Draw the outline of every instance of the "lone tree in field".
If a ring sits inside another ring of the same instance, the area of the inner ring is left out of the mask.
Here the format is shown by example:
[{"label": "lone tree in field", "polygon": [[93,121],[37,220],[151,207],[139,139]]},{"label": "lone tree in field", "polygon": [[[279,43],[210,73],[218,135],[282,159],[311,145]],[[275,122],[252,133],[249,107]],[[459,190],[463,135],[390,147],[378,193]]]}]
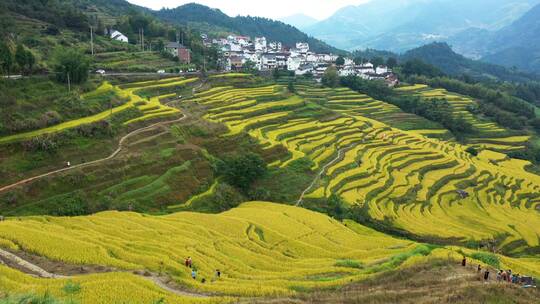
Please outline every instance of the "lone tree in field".
[{"label": "lone tree in field", "polygon": [[322,82],[325,86],[333,88],[337,87],[339,83],[339,77],[337,69],[335,66],[332,66],[328,67],[324,74],[322,78]]},{"label": "lone tree in field", "polygon": [[336,65],[341,66],[343,66],[345,64],[345,60],[343,56],[339,56],[336,60]]},{"label": "lone tree in field", "polygon": [[55,51],[54,56],[54,72],[56,73],[56,77],[59,82],[83,83],[87,80],[89,72],[90,62],[88,58],[81,52],[77,50],[73,49],[60,48]]},{"label": "lone tree in field", "polygon": [[247,154],[226,158],[218,164],[218,173],[225,178],[226,182],[246,192],[255,181],[260,177],[264,175],[267,171],[266,163],[264,161],[258,154],[252,153],[247,153]]}]

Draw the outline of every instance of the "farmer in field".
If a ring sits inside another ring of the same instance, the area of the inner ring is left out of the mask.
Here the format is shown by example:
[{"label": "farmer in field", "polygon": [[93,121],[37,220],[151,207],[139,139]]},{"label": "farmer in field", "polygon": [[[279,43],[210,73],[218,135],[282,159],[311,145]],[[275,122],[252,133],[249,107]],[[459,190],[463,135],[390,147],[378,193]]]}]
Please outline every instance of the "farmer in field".
[{"label": "farmer in field", "polygon": [[191,268],[192,266],[192,261],[191,257],[188,256],[185,260],[185,266]]},{"label": "farmer in field", "polygon": [[196,269],[192,269],[191,274],[192,278],[195,279],[196,279],[197,273]]},{"label": "farmer in field", "polygon": [[221,275],[221,273],[219,269],[216,269],[215,275],[217,280],[218,279],[219,279]]},{"label": "farmer in field", "polygon": [[463,257],[461,265],[464,267],[466,266],[466,259],[467,258]]},{"label": "farmer in field", "polygon": [[484,275],[484,280],[486,283],[489,279],[489,275],[490,275],[489,269],[486,269]]}]

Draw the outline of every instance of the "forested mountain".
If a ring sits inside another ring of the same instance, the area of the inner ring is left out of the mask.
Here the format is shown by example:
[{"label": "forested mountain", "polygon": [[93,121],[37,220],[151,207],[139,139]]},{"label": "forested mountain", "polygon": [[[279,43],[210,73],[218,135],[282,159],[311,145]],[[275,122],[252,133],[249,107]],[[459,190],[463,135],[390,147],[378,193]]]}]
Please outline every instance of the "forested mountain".
[{"label": "forested mountain", "polygon": [[459,0],[455,1],[447,0],[398,0],[394,1],[375,0],[356,6],[351,6],[341,9],[329,18],[305,29],[308,33],[337,47],[348,49],[373,48],[391,50],[401,52],[431,42],[445,40],[454,35],[471,28],[497,30],[509,24],[521,16],[540,1],[536,0]]},{"label": "forested mountain", "polygon": [[244,16],[230,17],[219,10],[210,8],[199,4],[191,3],[172,9],[165,9],[155,12],[156,16],[167,21],[178,24],[189,24],[195,27],[206,28],[210,31],[223,32],[228,32],[251,36],[264,36],[270,41],[280,41],[288,46],[292,46],[297,42],[304,41],[309,43],[311,48],[318,52],[340,52],[337,49],[319,40],[309,36],[292,26],[282,22],[260,17]]},{"label": "forested mountain", "polygon": [[512,67],[513,66],[525,70],[540,73],[540,5],[538,5],[521,18],[512,24],[494,33],[488,45],[488,54],[484,56],[484,60],[490,62]]},{"label": "forested mountain", "polygon": [[481,78],[496,79],[506,81],[526,82],[532,80],[538,80],[537,76],[509,69],[501,66],[467,58],[453,51],[451,47],[445,43],[432,43],[427,45],[417,48],[408,51],[401,56],[402,60],[420,59],[425,62],[433,65],[437,67],[447,74],[457,76],[465,74],[475,78]]}]

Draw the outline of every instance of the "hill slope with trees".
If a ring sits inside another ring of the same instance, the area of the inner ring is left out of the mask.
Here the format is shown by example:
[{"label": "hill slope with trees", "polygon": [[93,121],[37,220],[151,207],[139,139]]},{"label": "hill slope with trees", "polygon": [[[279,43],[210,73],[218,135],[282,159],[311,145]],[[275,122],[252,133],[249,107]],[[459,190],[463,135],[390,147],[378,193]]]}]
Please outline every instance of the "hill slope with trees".
[{"label": "hill slope with trees", "polygon": [[230,17],[217,9],[213,9],[203,5],[192,3],[172,9],[163,9],[154,13],[158,17],[164,20],[177,24],[190,24],[196,27],[208,28],[211,31],[236,33],[251,36],[264,36],[270,41],[280,41],[288,46],[294,46],[296,42],[308,42],[314,51],[324,53],[341,51],[319,40],[309,36],[292,26],[282,22],[260,17],[244,16]]}]

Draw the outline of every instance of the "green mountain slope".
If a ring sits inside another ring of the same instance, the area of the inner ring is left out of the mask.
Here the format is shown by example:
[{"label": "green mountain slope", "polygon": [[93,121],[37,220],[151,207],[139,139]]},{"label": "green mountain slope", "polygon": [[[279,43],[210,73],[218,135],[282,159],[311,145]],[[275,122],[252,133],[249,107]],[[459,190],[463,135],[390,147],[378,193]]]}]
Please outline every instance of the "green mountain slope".
[{"label": "green mountain slope", "polygon": [[401,56],[401,60],[420,59],[439,68],[447,74],[455,76],[465,74],[477,78],[488,78],[506,81],[524,82],[538,79],[536,76],[521,72],[509,69],[499,65],[487,63],[480,61],[469,59],[453,51],[451,47],[445,43],[432,43],[421,47],[413,49],[405,53]]},{"label": "green mountain slope", "polygon": [[206,27],[210,30],[219,31],[226,31],[251,36],[264,36],[271,41],[280,41],[289,46],[293,46],[297,42],[305,41],[309,43],[311,48],[318,52],[340,52],[339,50],[321,41],[309,36],[292,26],[281,22],[265,18],[246,16],[229,17],[218,9],[212,9],[203,5],[192,3],[172,9],[164,9],[154,13],[157,17],[170,22],[178,24],[189,24],[195,26]]}]

